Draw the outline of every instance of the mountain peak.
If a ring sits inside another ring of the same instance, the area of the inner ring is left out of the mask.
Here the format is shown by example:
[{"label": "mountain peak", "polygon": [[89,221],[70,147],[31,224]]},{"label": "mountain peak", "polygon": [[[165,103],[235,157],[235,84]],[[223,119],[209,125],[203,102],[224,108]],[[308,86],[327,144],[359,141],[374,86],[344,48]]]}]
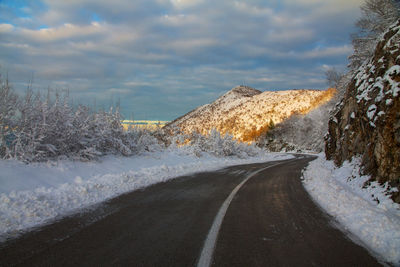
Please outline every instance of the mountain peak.
[{"label": "mountain peak", "polygon": [[248,86],[246,86],[240,85],[235,87],[226,93],[226,94],[233,93],[246,97],[251,97],[255,95],[263,93],[260,91],[255,89]]}]

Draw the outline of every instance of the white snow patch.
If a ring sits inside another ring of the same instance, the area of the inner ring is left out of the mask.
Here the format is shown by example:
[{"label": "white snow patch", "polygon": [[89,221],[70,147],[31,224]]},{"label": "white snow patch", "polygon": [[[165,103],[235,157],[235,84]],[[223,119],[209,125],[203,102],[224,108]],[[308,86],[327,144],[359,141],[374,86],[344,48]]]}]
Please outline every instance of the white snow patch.
[{"label": "white snow patch", "polygon": [[303,183],[306,189],[317,203],[338,221],[345,229],[359,238],[365,246],[382,257],[386,260],[396,265],[400,265],[400,206],[392,201],[385,191],[396,191],[394,190],[389,190],[387,182],[383,187],[376,182],[372,182],[369,187],[363,188],[364,183],[369,180],[370,176],[359,176],[360,160],[354,158],[352,163],[346,161],[341,168],[335,167],[332,161],[326,161],[321,153],[319,158],[311,162],[303,173]]},{"label": "white snow patch", "polygon": [[396,82],[392,76],[395,76],[400,74],[400,65],[394,65],[385,73],[384,80],[388,82],[389,82],[390,86],[391,86],[390,90],[387,91],[386,94],[391,94],[395,97],[397,97],[400,91],[400,82]]},{"label": "white snow patch", "polygon": [[81,162],[63,161],[44,163],[33,163],[28,165],[14,160],[0,160],[0,239],[16,236],[20,232],[52,221],[57,217],[64,216],[76,212],[81,209],[117,196],[121,194],[171,179],[175,177],[197,172],[214,170],[231,165],[259,162],[291,158],[291,155],[275,153],[261,153],[256,157],[241,159],[234,157],[219,158],[204,153],[200,158],[188,153],[183,148],[161,152],[155,152],[140,156],[126,157],[119,157],[111,156],[103,158],[101,162]]},{"label": "white snow patch", "polygon": [[376,112],[377,108],[378,107],[374,104],[373,104],[368,108],[367,115],[367,116],[370,120],[373,119],[374,116]]},{"label": "white snow patch", "polygon": [[393,103],[393,99],[387,99],[386,101],[386,105],[391,105]]},{"label": "white snow patch", "polygon": [[387,75],[393,75],[393,76],[397,74],[400,74],[400,67],[399,65],[395,65],[393,66],[387,71]]}]

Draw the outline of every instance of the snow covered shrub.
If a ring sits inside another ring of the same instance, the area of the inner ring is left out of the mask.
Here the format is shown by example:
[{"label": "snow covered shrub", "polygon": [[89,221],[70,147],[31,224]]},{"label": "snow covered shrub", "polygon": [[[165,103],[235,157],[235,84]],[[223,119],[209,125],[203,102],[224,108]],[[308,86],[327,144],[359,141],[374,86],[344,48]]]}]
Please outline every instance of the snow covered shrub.
[{"label": "snow covered shrub", "polygon": [[153,152],[162,150],[165,147],[163,143],[156,138],[158,131],[152,132],[148,129],[137,127],[130,127],[126,134],[126,138],[129,147],[134,154],[139,154],[145,152]]},{"label": "snow covered shrub", "polygon": [[2,158],[6,156],[9,152],[9,148],[15,137],[13,130],[15,127],[15,118],[17,109],[16,108],[18,104],[18,99],[17,95],[12,92],[12,89],[9,84],[7,79],[3,80],[0,74],[0,157]]},{"label": "snow covered shrub", "polygon": [[107,111],[96,112],[85,106],[71,107],[68,91],[51,93],[50,89],[44,99],[39,93],[34,94],[30,87],[22,99],[13,93],[7,81],[3,81],[0,76],[0,159],[12,158],[21,160],[25,162],[40,161],[61,157],[65,157],[87,161],[92,160],[107,154],[116,154],[127,156],[145,151],[154,151],[162,149],[159,142],[148,130],[135,128],[125,132],[121,123],[121,117],[118,108]]},{"label": "snow covered shrub", "polygon": [[118,108],[114,111],[111,107],[108,112],[102,111],[98,113],[93,113],[93,118],[90,123],[90,127],[92,140],[92,144],[91,145],[95,147],[97,151],[101,152],[102,154],[106,154],[110,153],[115,154],[121,154],[127,156],[132,153],[126,141],[126,137],[121,122],[121,117]]},{"label": "snow covered shrub", "polygon": [[201,156],[202,152],[221,157],[228,156],[246,157],[255,155],[259,152],[257,147],[235,141],[229,134],[222,136],[215,128],[206,136],[194,133],[189,136],[178,129],[168,130],[159,129],[155,131],[136,127],[131,128],[125,131],[121,123],[121,117],[118,108],[107,111],[95,112],[88,107],[82,105],[75,107],[71,106],[68,91],[51,93],[50,89],[44,99],[39,93],[35,93],[29,87],[23,99],[13,93],[7,82],[1,82],[0,93],[1,98],[0,121],[0,159],[14,158],[26,162],[41,161],[63,157],[86,161],[94,160],[103,155],[112,154],[127,156],[148,152],[159,151],[168,147],[172,149],[179,149],[183,146],[186,151]]},{"label": "snow covered shrub", "polygon": [[226,134],[223,137],[216,129],[212,129],[209,134],[210,135],[205,136],[197,133],[193,133],[190,137],[190,144],[193,150],[196,155],[200,155],[204,152],[209,153],[213,155],[221,157],[228,156],[236,156],[241,158],[251,156],[255,156],[259,152],[257,148],[253,145],[249,145],[244,143],[240,143],[233,139],[232,135]]}]

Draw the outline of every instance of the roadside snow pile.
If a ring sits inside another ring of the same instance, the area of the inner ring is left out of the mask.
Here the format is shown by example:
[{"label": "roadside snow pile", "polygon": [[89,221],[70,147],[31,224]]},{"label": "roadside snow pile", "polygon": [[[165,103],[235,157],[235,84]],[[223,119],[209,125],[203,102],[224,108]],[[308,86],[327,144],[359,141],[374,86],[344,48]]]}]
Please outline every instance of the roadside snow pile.
[{"label": "roadside snow pile", "polygon": [[100,162],[84,162],[67,160],[54,162],[25,164],[14,160],[0,161],[0,240],[17,236],[20,232],[49,222],[57,218],[76,212],[81,209],[127,192],[142,188],[157,183],[166,181],[175,177],[197,172],[214,170],[231,165],[270,161],[289,158],[293,156],[280,154],[260,154],[256,157],[241,159],[234,157],[223,157],[219,158],[205,153],[199,158],[182,149],[150,153],[139,156],[125,157],[110,156],[102,158]]},{"label": "roadside snow pile", "polygon": [[363,186],[370,179],[370,176],[359,176],[360,160],[355,158],[352,162],[345,161],[340,168],[335,167],[333,161],[326,161],[322,153],[319,158],[311,162],[303,173],[303,183],[306,189],[317,203],[338,221],[348,231],[356,236],[370,249],[381,256],[386,260],[396,265],[400,265],[400,206],[392,201],[387,193],[397,189],[389,187],[388,182],[382,186],[375,182],[370,182],[369,187]]}]

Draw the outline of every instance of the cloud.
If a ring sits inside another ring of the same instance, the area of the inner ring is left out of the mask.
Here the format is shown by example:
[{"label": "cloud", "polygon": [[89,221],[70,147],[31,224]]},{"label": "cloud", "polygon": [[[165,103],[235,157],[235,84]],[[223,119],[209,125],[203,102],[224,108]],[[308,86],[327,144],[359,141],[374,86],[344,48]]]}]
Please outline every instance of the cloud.
[{"label": "cloud", "polygon": [[306,8],[306,9],[318,7],[317,11],[318,11],[322,10],[319,8],[329,8],[327,12],[331,11],[335,12],[338,10],[345,10],[354,9],[354,8],[358,9],[360,5],[365,1],[363,0],[280,0],[283,2],[288,5],[293,5],[297,8],[299,7]]},{"label": "cloud", "polygon": [[149,82],[143,81],[126,81],[128,82],[124,82],[123,84],[128,87],[140,87],[151,86],[155,84]]},{"label": "cloud", "polygon": [[13,31],[14,27],[13,25],[9,24],[0,24],[0,33],[8,33]]},{"label": "cloud", "polygon": [[218,46],[219,42],[217,40],[210,38],[192,38],[194,39],[174,40],[172,41],[163,45],[164,48],[173,49],[176,53],[181,54],[200,53],[204,50],[210,47],[214,47]]},{"label": "cloud", "polygon": [[174,6],[175,7],[180,9],[190,7],[194,7],[192,6],[198,5],[198,4],[203,2],[203,0],[171,0],[171,2]]},{"label": "cloud", "polygon": [[274,16],[275,14],[274,10],[270,8],[264,8],[252,5],[247,4],[247,3],[236,1],[234,1],[234,7],[240,12],[245,13],[251,16]]},{"label": "cloud", "polygon": [[95,98],[106,106],[112,97],[120,97],[128,115],[130,109],[137,114],[169,114],[169,120],[197,106],[213,100],[217,96],[237,85],[243,83],[261,89],[325,88],[323,65],[339,67],[346,65],[346,59],[351,50],[349,38],[358,9],[359,0],[273,0],[269,1],[255,0],[240,1],[224,0],[217,1],[195,0],[139,0],[135,1],[121,0],[46,0],[42,1],[28,1],[21,7],[7,6],[8,14],[0,13],[6,20],[0,22],[0,66],[8,71],[17,89],[23,91],[29,78],[33,75],[36,86],[43,89],[49,86],[70,88],[71,96],[77,99],[90,102]]},{"label": "cloud", "polygon": [[300,55],[300,58],[306,58],[310,59],[317,58],[329,57],[342,56],[348,56],[353,50],[351,46],[349,45],[342,45],[344,46],[331,47],[319,48],[319,47],[314,49],[310,51],[308,51]]},{"label": "cloud", "polygon": [[102,27],[98,22],[93,22],[89,25],[83,26],[73,25],[75,24],[66,23],[59,27],[51,28],[46,28],[37,30],[25,29],[24,28],[20,30],[22,35],[33,40],[43,42],[48,42],[68,39],[72,39],[82,37],[87,37],[91,35],[97,34],[102,32]]},{"label": "cloud", "polygon": [[190,15],[180,14],[172,15],[166,14],[160,18],[160,23],[167,26],[174,27],[188,27],[186,26],[202,23],[201,19],[199,19],[199,17],[195,15]]},{"label": "cloud", "polygon": [[107,93],[114,94],[123,95],[130,94],[132,91],[128,89],[124,88],[111,88],[107,90]]}]

